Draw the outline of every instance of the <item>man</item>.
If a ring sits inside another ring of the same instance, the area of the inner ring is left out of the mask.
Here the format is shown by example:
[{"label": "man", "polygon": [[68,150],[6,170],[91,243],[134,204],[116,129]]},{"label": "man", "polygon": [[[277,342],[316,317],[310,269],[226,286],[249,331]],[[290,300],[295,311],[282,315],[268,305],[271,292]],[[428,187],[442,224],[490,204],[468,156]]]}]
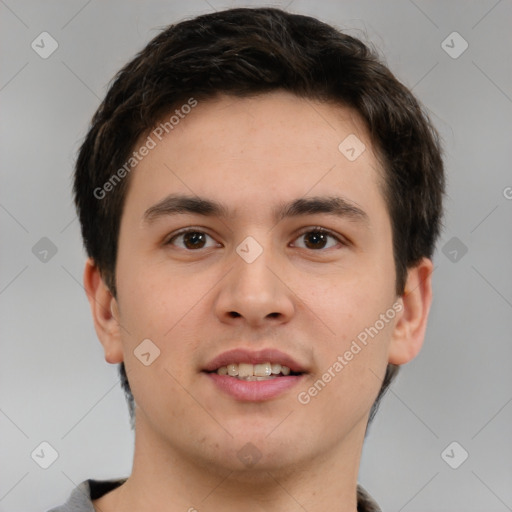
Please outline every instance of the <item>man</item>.
[{"label": "man", "polygon": [[135,428],[135,450],[132,474],[127,480],[83,482],[59,511],[160,511],[301,510],[376,511],[380,508],[356,482],[366,428],[398,366],[413,359],[422,346],[431,299],[431,259],[440,224],[444,176],[437,135],[415,99],[363,43],[315,19],[267,9],[230,9],[169,26],[120,72],[95,115],[76,162],[75,197],[88,256],[83,279],[107,362],[119,365]]}]

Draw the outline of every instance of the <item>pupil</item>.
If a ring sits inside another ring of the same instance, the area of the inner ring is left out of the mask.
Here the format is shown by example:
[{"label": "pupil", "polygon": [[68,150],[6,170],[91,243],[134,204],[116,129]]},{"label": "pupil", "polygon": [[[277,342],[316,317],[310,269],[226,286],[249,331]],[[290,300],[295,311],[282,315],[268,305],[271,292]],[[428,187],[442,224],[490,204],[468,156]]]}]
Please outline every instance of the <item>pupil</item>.
[{"label": "pupil", "polygon": [[[312,232],[307,234],[306,239],[306,246],[309,248],[321,248],[325,246],[326,240],[326,235],[322,233],[318,232]],[[308,240],[312,242],[310,244]]]},{"label": "pupil", "polygon": [[189,232],[191,233],[186,233],[184,237],[184,242],[188,249],[189,248],[199,248],[203,247],[205,242],[205,238],[203,233],[195,232]]}]

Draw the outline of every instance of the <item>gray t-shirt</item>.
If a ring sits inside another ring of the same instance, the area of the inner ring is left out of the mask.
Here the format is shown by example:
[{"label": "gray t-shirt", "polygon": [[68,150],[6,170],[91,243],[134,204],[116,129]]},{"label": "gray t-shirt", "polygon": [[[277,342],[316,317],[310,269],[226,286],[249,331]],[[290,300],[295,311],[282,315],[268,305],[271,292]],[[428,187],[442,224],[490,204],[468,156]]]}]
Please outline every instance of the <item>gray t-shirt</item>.
[{"label": "gray t-shirt", "polygon": [[66,503],[47,512],[95,512],[95,511],[92,501],[98,499],[104,495],[118,487],[126,481],[126,479],[99,481],[90,479],[81,483],[74,489]]},{"label": "gray t-shirt", "polygon": [[[91,479],[83,482],[73,491],[68,500],[64,505],[52,509],[47,512],[96,512],[91,501],[99,498],[118,487],[127,480],[126,479],[102,481],[92,480]],[[357,508],[358,512],[382,512],[378,506],[365,490],[360,486],[358,486],[357,493],[358,503]]]}]

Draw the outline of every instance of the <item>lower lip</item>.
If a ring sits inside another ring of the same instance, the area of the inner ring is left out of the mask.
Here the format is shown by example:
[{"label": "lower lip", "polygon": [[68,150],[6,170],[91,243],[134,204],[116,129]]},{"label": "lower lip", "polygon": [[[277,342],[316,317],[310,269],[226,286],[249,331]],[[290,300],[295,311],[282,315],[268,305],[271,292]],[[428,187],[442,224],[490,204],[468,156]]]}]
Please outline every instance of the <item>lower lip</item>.
[{"label": "lower lip", "polygon": [[239,401],[263,401],[275,398],[289,390],[297,384],[302,379],[302,375],[292,375],[279,377],[263,381],[247,381],[215,373],[205,373],[219,389]]}]

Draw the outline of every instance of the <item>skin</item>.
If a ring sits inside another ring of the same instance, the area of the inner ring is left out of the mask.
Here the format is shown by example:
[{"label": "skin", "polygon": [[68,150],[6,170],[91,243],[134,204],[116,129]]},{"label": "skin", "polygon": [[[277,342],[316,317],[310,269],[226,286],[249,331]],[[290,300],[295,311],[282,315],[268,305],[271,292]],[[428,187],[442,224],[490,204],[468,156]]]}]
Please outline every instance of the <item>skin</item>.
[{"label": "skin", "polygon": [[[405,295],[396,297],[391,225],[381,187],[382,172],[362,120],[349,108],[301,99],[283,91],[250,98],[221,97],[200,104],[140,162],[132,173],[121,222],[116,272],[117,298],[112,297],[92,259],[86,263],[84,278],[98,336],[109,364],[124,361],[136,403],[135,451],[133,471],[126,483],[93,503],[98,511],[235,511],[243,505],[245,511],[355,511],[357,476],[368,415],[389,362],[402,365],[414,358],[422,346],[431,299],[431,260],[425,259],[409,270]],[[278,397],[262,402],[241,402],[219,391],[201,371],[205,364],[224,351],[241,347],[250,349],[277,348],[291,356],[309,371],[302,383]],[[378,320],[395,302],[404,308],[305,406],[297,400],[298,393],[308,389],[349,347],[358,334]],[[367,214],[365,220],[319,213],[276,220],[271,215],[276,205],[299,198],[341,196]],[[187,194],[221,202],[230,210],[227,218],[191,214],[165,215],[146,222],[144,212],[170,194]],[[182,236],[167,243],[178,230],[189,227],[208,234],[206,247],[187,249]],[[237,254],[236,247],[249,235],[261,245],[263,253],[250,265]],[[355,134],[367,149],[352,163],[337,148],[349,134]],[[132,352],[147,337],[162,351],[150,366],[144,366]],[[236,454],[248,441],[257,448],[260,458],[254,465],[247,465]],[[327,237],[326,247],[311,243],[311,234],[302,234],[319,226],[332,232],[339,239]]]}]

